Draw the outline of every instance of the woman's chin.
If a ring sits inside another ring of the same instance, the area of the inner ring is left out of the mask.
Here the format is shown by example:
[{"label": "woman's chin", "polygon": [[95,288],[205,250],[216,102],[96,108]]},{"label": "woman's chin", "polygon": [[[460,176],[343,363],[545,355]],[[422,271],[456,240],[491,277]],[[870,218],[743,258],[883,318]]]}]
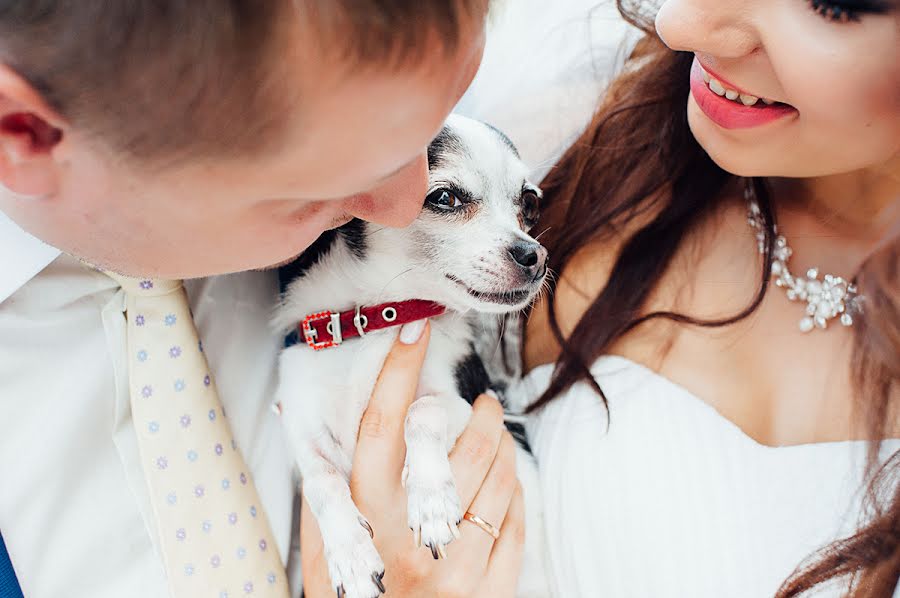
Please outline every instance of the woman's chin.
[{"label": "woman's chin", "polygon": [[688,125],[699,145],[718,166],[730,174],[741,177],[796,176],[798,175],[783,171],[790,169],[781,152],[775,148],[773,143],[768,143],[755,139],[742,140],[734,133],[723,129],[711,121],[700,109],[691,97],[688,103]]},{"label": "woman's chin", "polygon": [[721,168],[727,172],[736,176],[746,177],[771,175],[771,172],[760,172],[759,168],[750,163],[749,156],[748,148],[732,139],[703,113],[692,97],[688,101],[688,125],[696,141],[712,160]]}]

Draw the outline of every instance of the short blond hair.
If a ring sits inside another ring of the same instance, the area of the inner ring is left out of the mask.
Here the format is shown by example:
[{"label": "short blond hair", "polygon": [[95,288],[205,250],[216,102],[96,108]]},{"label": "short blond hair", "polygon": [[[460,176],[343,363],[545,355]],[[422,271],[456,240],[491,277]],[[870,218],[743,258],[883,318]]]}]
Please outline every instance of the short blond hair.
[{"label": "short blond hair", "polygon": [[207,155],[252,151],[278,124],[272,117],[274,101],[263,80],[271,74],[273,42],[278,22],[288,8],[309,22],[311,30],[345,56],[359,64],[386,65],[419,61],[438,43],[448,50],[457,46],[466,19],[484,19],[489,0],[0,0],[0,59],[36,88],[51,106],[80,129],[90,133],[127,156],[151,158],[166,154],[190,152]]}]

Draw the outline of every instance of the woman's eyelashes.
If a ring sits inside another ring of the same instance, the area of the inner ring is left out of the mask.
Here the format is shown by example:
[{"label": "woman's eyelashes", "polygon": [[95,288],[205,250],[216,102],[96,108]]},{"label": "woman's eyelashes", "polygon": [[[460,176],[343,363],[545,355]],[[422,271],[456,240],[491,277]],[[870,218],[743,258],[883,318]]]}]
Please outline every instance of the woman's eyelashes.
[{"label": "woman's eyelashes", "polygon": [[830,21],[840,22],[859,21],[862,14],[882,14],[888,12],[891,7],[891,3],[886,1],[870,0],[850,1],[836,2],[824,0],[808,0],[813,11]]}]

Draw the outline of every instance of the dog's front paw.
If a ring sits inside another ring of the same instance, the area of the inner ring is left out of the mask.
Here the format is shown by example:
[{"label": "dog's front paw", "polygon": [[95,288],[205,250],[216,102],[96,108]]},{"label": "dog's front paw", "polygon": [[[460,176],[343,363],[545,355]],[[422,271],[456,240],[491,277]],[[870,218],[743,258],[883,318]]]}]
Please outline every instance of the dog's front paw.
[{"label": "dog's front paw", "polygon": [[386,591],[382,581],[385,570],[383,562],[373,542],[371,526],[360,516],[357,521],[341,521],[339,525],[342,529],[338,532],[324,529],[330,525],[321,523],[323,538],[331,539],[326,544],[325,554],[331,579],[336,591],[338,598],[377,598]]},{"label": "dog's front paw", "polygon": [[458,525],[461,519],[461,508],[459,499],[446,454],[427,459],[420,456],[409,459],[404,471],[405,484],[408,497],[408,524],[413,532],[417,546],[425,545],[429,547],[435,559],[446,558],[445,546],[459,537]]}]

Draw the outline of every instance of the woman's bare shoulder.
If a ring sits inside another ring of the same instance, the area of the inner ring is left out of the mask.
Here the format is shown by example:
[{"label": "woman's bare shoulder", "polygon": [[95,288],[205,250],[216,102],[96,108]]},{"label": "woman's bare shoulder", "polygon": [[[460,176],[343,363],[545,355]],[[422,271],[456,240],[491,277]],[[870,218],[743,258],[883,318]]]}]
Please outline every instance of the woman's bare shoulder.
[{"label": "woman's bare shoulder", "polygon": [[[606,285],[615,262],[624,236],[618,234],[612,238],[592,242],[584,246],[569,262],[563,272],[559,273],[554,293],[554,312],[564,338],[569,335],[583,314]],[[544,364],[556,361],[560,348],[551,329],[549,316],[550,298],[545,293],[535,305],[530,314],[526,325],[523,352],[525,371]]]},{"label": "woman's bare shoulder", "polygon": [[[553,312],[564,338],[568,337],[584,313],[606,286],[623,244],[637,231],[651,221],[658,209],[640,209],[620,224],[612,225],[584,244],[567,262],[563,271],[553,273],[558,277],[553,294]],[[526,372],[540,365],[555,362],[561,349],[550,325],[550,295],[545,293],[535,305],[526,324],[523,348],[523,365]],[[648,197],[641,205],[661,205],[660,197]]]},{"label": "woman's bare shoulder", "polygon": [[[568,337],[586,311],[606,286],[623,245],[658,213],[658,209],[650,209],[629,220],[627,224],[604,236],[587,243],[570,259],[559,276],[553,299],[553,311],[564,338]],[[643,311],[678,310],[694,313],[696,307],[702,315],[717,306],[697,306],[691,296],[692,281],[696,276],[699,257],[705,255],[702,249],[712,244],[725,245],[719,237],[729,230],[722,225],[723,219],[729,218],[730,207],[710,215],[688,234],[686,243],[675,252],[665,274],[657,283],[647,300]],[[561,350],[550,325],[550,298],[544,295],[533,309],[526,325],[523,352],[523,361],[526,371],[543,364],[555,362]],[[651,327],[645,327],[617,341],[611,349],[643,364],[658,361],[660,349],[671,341],[672,327],[663,321]],[[733,308],[738,311],[744,306],[745,298],[741,297]],[[660,206],[665,203],[652,198],[645,203]],[[714,310],[713,316],[721,315]]]}]

